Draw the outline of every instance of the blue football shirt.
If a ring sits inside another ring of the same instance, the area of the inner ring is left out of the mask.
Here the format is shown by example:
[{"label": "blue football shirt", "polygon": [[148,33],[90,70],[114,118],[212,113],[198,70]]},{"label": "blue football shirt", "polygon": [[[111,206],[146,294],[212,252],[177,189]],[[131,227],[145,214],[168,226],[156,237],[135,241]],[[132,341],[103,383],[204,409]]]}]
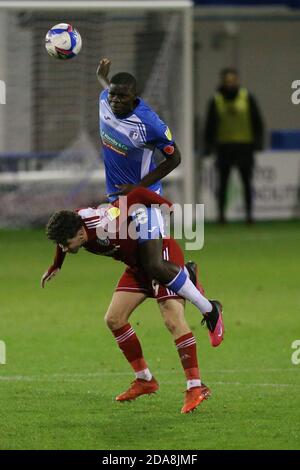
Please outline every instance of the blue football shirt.
[{"label": "blue football shirt", "polygon": [[[138,184],[142,178],[155,169],[156,165],[154,161],[154,152],[156,148],[163,150],[175,144],[168,127],[151,108],[151,107],[138,97],[138,103],[134,110],[126,116],[121,118],[116,117],[112,111],[108,102],[108,90],[106,89],[100,94],[99,99],[100,135],[103,146],[103,155],[106,177],[106,187],[107,195],[117,191],[116,185],[127,184]],[[160,180],[149,187],[150,190],[161,193],[162,189]],[[116,200],[116,196],[110,197],[110,201]]]}]

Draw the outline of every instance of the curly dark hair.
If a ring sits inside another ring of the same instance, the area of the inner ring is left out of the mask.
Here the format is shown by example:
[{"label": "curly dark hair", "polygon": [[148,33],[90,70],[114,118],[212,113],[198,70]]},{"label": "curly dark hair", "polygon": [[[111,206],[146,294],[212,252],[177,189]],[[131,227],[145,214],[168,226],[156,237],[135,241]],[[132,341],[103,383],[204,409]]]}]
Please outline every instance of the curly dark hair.
[{"label": "curly dark hair", "polygon": [[49,220],[46,227],[46,234],[49,239],[59,244],[66,245],[68,239],[74,238],[78,231],[83,225],[83,221],[81,217],[75,212],[67,210],[61,210],[53,214]]}]

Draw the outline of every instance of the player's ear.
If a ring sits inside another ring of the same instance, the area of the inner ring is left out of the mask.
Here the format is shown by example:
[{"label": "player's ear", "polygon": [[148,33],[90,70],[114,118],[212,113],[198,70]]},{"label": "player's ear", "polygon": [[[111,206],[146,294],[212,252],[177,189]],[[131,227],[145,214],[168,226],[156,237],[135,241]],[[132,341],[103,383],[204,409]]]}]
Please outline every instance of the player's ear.
[{"label": "player's ear", "polygon": [[83,226],[79,229],[78,234],[80,238],[80,240],[84,240],[85,232],[84,228]]}]

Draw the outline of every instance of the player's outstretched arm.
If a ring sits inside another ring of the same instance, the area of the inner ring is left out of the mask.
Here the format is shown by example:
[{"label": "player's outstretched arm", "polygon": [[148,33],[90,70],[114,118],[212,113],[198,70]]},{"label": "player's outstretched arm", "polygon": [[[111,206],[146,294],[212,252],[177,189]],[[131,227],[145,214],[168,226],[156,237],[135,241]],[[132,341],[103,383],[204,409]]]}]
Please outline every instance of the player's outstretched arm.
[{"label": "player's outstretched arm", "polygon": [[49,281],[55,276],[57,275],[61,268],[65,258],[66,254],[59,245],[57,245],[56,250],[54,261],[53,263],[48,269],[42,276],[40,282],[41,288],[45,288],[45,283]]},{"label": "player's outstretched arm", "polygon": [[49,281],[55,276],[57,275],[60,270],[60,268],[56,268],[53,266],[51,266],[43,275],[41,278],[41,283],[40,281],[41,287],[42,288],[46,287],[45,286],[45,283]]},{"label": "player's outstretched arm", "polygon": [[96,75],[99,82],[103,88],[104,89],[108,88],[109,86],[109,81],[108,77],[110,69],[111,63],[111,62],[108,58],[104,58],[102,59],[101,59],[96,71]]}]

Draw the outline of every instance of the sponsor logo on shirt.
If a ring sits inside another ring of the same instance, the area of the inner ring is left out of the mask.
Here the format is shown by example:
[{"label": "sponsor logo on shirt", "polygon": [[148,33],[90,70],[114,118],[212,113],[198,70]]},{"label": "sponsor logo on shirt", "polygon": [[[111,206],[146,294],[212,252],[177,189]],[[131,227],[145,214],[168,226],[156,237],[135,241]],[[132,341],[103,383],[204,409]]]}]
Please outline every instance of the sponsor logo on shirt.
[{"label": "sponsor logo on shirt", "polygon": [[101,132],[101,137],[103,145],[109,148],[119,154],[123,156],[127,156],[128,151],[128,147],[124,144],[120,142],[119,142],[102,129]]}]

